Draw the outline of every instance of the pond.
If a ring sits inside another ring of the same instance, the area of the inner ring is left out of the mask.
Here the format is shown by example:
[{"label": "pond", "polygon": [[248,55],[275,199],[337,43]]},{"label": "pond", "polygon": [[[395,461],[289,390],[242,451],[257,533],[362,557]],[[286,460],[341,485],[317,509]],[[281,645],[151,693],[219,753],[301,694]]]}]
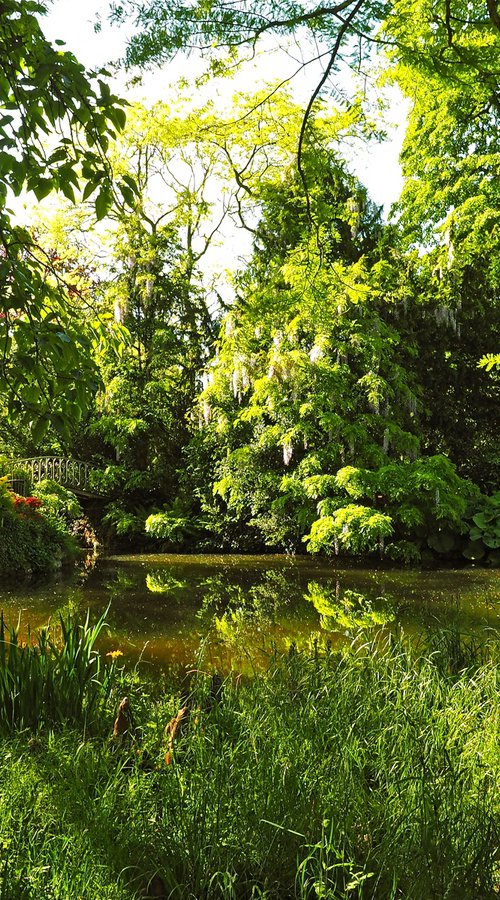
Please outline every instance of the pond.
[{"label": "pond", "polygon": [[0,587],[0,605],[8,622],[21,622],[21,632],[43,626],[58,610],[69,609],[85,613],[88,607],[96,617],[110,605],[106,618],[108,625],[100,643],[103,651],[121,650],[126,661],[134,662],[140,659],[153,665],[174,666],[198,665],[227,671],[232,667],[245,671],[263,665],[275,649],[280,652],[294,643],[299,648],[350,641],[363,629],[378,635],[400,627],[416,637],[439,625],[457,627],[462,631],[478,634],[500,633],[500,571],[476,568],[422,571],[348,565],[302,557],[224,555],[160,555],[119,556],[99,559],[92,568],[45,584],[11,584]]}]

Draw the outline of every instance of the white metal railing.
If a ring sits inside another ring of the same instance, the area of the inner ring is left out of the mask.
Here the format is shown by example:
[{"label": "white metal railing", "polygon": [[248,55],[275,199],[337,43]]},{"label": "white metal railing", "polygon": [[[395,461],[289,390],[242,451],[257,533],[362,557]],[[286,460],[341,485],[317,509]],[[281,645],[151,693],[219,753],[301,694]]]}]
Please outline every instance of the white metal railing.
[{"label": "white metal railing", "polygon": [[56,456],[38,456],[30,458],[12,460],[13,469],[27,471],[33,483],[37,483],[44,479],[50,479],[71,490],[96,494],[100,492],[91,485],[91,474],[95,467],[88,463],[78,460]]}]

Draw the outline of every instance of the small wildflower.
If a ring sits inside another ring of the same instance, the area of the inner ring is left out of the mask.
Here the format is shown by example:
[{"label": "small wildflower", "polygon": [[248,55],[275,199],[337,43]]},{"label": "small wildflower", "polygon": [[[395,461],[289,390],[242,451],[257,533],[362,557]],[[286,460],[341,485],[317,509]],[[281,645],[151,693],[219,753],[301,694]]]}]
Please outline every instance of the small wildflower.
[{"label": "small wildflower", "polygon": [[122,651],[118,649],[117,650],[113,650],[106,653],[106,657],[111,657],[113,660],[119,657],[124,655]]}]

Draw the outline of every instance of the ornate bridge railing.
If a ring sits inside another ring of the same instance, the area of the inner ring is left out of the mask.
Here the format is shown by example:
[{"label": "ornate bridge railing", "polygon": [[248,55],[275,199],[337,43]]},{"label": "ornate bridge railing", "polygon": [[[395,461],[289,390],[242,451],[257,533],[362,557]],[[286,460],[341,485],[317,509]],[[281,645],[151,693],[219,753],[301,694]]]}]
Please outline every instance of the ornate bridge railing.
[{"label": "ornate bridge railing", "polygon": [[90,496],[102,496],[102,492],[95,488],[91,481],[91,473],[97,470],[91,464],[78,460],[63,457],[51,456],[41,456],[24,459],[18,459],[12,460],[12,465],[17,473],[24,470],[28,473],[32,482],[37,483],[45,479],[50,479],[78,494]]}]

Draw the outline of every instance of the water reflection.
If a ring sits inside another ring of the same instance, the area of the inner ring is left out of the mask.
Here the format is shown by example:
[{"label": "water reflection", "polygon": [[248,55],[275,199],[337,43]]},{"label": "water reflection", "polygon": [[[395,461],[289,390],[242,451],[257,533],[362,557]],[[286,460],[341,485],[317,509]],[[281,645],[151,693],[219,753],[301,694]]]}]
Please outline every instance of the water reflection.
[{"label": "water reflection", "polygon": [[135,661],[141,656],[154,664],[190,665],[202,649],[207,665],[227,670],[231,665],[244,669],[293,644],[300,648],[312,646],[315,641],[337,643],[352,639],[360,628],[383,631],[402,625],[406,631],[422,631],[440,624],[456,623],[461,629],[478,633],[486,627],[500,630],[500,607],[499,572],[477,569],[427,572],[355,567],[338,567],[309,559],[274,556],[255,557],[150,555],[101,559],[82,581],[80,576],[41,585],[4,585],[0,590],[0,604],[9,620],[16,622],[20,613],[23,626],[40,627],[61,608],[100,613],[111,603],[108,631],[103,639],[103,651],[121,650],[127,660]]},{"label": "water reflection", "polygon": [[146,574],[146,586],[150,592],[164,594],[171,594],[177,590],[186,588],[188,583],[185,579],[181,580],[175,577],[171,573],[158,570]]},{"label": "water reflection", "polygon": [[395,620],[396,613],[391,601],[384,597],[378,597],[372,600],[363,594],[347,589],[342,591],[340,581],[338,578],[334,583],[330,581],[322,585],[316,581],[310,582],[305,598],[311,602],[319,614],[321,628],[327,631],[342,629],[349,633],[364,628],[386,625]]}]

